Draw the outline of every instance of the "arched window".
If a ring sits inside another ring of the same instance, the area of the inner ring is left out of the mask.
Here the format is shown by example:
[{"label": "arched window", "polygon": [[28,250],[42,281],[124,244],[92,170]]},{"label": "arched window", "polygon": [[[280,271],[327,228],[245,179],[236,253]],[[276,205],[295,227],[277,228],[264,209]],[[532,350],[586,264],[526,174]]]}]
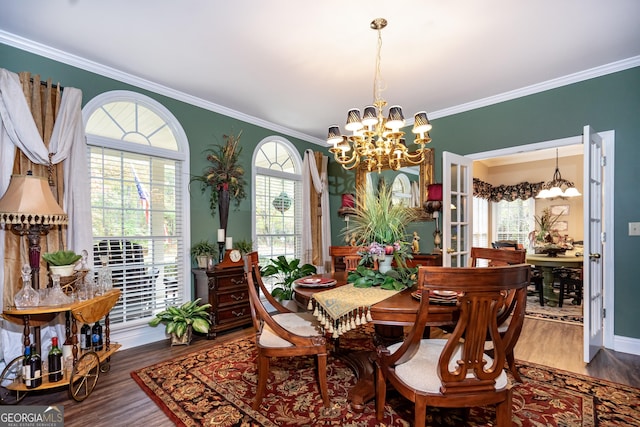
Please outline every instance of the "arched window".
[{"label": "arched window", "polygon": [[115,91],[102,94],[90,101],[82,110],[90,158],[91,212],[94,243],[94,271],[99,270],[101,261],[105,261],[112,273],[114,286],[122,290],[122,296],[110,314],[110,321],[117,331],[119,324],[128,324],[135,321],[146,326],[149,317],[159,310],[184,300],[188,290],[190,261],[187,246],[189,209],[184,197],[187,193],[188,157],[188,144],[184,131],[173,115],[159,103],[141,94],[125,91]]},{"label": "arched window", "polygon": [[254,248],[259,252],[261,266],[268,264],[268,260],[283,255],[289,259],[302,258],[302,248],[301,244],[302,234],[301,208],[302,186],[302,162],[299,154],[293,145],[285,139],[280,137],[271,137],[265,139],[258,144],[254,152],[252,161],[254,181],[252,188],[253,210],[255,214],[253,221]]}]

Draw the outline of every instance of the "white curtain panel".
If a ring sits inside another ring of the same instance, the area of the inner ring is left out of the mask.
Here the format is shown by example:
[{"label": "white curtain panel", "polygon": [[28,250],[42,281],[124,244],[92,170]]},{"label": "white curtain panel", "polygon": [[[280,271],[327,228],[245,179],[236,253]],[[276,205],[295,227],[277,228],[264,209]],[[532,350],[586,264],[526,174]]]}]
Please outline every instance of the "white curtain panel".
[{"label": "white curtain panel", "polygon": [[[51,160],[54,165],[64,161],[64,186],[65,190],[62,208],[68,214],[67,241],[68,247],[78,252],[86,249],[89,253],[89,259],[93,259],[92,248],[92,234],[90,216],[90,189],[88,171],[86,142],[81,110],[82,92],[77,88],[65,87],[62,94],[60,109],[52,133],[49,150],[54,154]],[[33,163],[45,165],[49,163],[49,153],[38,131],[22,90],[18,75],[5,69],[0,70],[0,198],[7,191],[11,176],[17,146]],[[0,228],[0,260],[4,261],[4,241],[6,230]],[[0,270],[0,295],[4,295],[4,266]],[[2,350],[7,357],[8,345],[5,341]],[[3,309],[3,298],[0,298],[0,309]],[[6,323],[2,328],[10,328]]]}]

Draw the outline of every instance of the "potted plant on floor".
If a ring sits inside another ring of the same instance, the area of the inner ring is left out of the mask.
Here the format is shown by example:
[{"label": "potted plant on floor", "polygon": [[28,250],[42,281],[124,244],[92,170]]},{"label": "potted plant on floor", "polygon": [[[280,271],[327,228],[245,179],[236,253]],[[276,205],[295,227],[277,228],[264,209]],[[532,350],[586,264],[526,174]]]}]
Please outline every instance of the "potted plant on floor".
[{"label": "potted plant on floor", "polygon": [[191,342],[193,330],[200,333],[206,334],[210,326],[210,316],[208,310],[211,306],[210,303],[199,305],[201,298],[196,299],[198,300],[186,302],[182,305],[169,307],[158,313],[148,324],[154,327],[162,323],[166,325],[166,333],[171,336],[171,345],[187,345]]},{"label": "potted plant on floor", "polygon": [[[295,259],[288,261],[285,256],[280,255],[277,259],[271,259],[269,264],[261,270],[262,277],[276,276],[277,280],[274,284],[275,286],[271,292],[271,295],[286,306],[291,309],[296,306],[292,300],[293,292],[293,282],[297,279],[311,275],[316,273],[316,266],[309,264],[300,265],[301,259]],[[286,302],[290,300],[293,304]]]}]

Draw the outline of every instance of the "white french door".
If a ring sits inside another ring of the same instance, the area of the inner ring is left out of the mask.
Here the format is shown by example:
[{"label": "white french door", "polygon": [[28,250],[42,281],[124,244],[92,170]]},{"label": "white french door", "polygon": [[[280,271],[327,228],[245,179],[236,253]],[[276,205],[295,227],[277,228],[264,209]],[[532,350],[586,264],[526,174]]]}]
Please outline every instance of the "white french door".
[{"label": "white french door", "polygon": [[587,125],[583,132],[584,166],[584,173],[585,181],[583,189],[584,221],[585,238],[584,243],[584,264],[583,268],[584,300],[584,362],[589,363],[603,346],[603,325],[605,315],[604,304],[603,272],[604,254],[603,246],[605,239],[603,231],[603,212],[605,183],[604,178],[605,158],[603,152],[603,139]]},{"label": "white french door", "polygon": [[464,267],[468,265],[473,233],[472,227],[473,223],[473,159],[444,151],[443,156],[443,223],[442,227],[443,233],[443,266]]}]

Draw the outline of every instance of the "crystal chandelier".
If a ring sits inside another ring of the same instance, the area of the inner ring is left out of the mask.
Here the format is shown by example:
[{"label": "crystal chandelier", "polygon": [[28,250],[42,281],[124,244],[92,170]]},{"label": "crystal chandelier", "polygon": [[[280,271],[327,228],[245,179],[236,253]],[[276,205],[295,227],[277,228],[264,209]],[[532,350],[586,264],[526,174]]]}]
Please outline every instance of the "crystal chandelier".
[{"label": "crystal chandelier", "polygon": [[337,125],[329,127],[327,142],[332,146],[328,150],[333,153],[335,160],[348,170],[355,168],[362,162],[366,164],[368,171],[385,169],[390,168],[397,171],[403,164],[419,164],[424,161],[426,156],[425,147],[431,140],[428,133],[432,128],[425,111],[416,113],[412,132],[416,134],[414,143],[420,147],[409,153],[403,133],[400,129],[406,124],[400,106],[390,106],[386,119],[383,114],[383,109],[388,103],[380,96],[384,86],[381,77],[380,68],[382,39],[381,34],[382,29],[386,27],[387,21],[381,17],[372,21],[370,25],[372,29],[377,30],[378,34],[376,65],[373,91],[374,99],[373,104],[365,107],[361,118],[360,109],[352,109],[348,111],[345,129],[353,134],[342,136]]},{"label": "crystal chandelier", "polygon": [[573,182],[563,179],[559,170],[558,163],[558,149],[556,149],[556,166],[554,175],[552,180],[543,185],[542,189],[535,198],[558,198],[556,197],[565,198],[578,196],[582,195],[575,186]]}]

